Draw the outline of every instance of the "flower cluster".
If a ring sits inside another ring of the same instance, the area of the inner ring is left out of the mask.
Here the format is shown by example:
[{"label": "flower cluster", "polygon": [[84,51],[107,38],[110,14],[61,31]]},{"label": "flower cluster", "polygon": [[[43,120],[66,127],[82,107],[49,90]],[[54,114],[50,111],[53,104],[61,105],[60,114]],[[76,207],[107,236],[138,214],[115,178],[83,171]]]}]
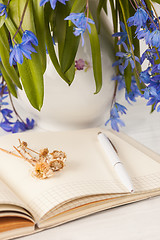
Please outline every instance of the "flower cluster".
[{"label": "flower cluster", "polygon": [[[82,41],[82,47],[84,44],[84,39],[83,35],[86,30],[88,30],[90,34],[91,33],[91,29],[89,23],[94,24],[94,21],[87,17],[85,17],[85,13],[84,12],[80,13],[69,13],[71,14],[64,19],[65,20],[71,20],[74,25],[75,25],[74,30],[74,35],[77,36],[81,35]],[[42,0],[40,2],[40,6],[42,6],[46,4],[48,2],[50,2],[50,4],[53,10],[54,10],[58,1],[62,3],[62,4],[66,4],[67,3],[65,2],[69,0]]]},{"label": "flower cluster", "polygon": [[[14,111],[7,107],[9,104],[7,100],[9,100],[6,98],[9,98],[9,93],[5,82],[2,80],[0,84],[0,112],[1,116],[0,127],[4,130],[8,132],[16,133],[20,131],[25,131],[33,128],[34,126],[34,121],[33,119],[29,120],[30,119],[26,118],[26,122],[23,121],[14,109],[14,106],[13,109]],[[15,118],[14,116],[15,114]]]},{"label": "flower cluster", "polygon": [[[160,48],[160,26],[159,17],[158,20],[156,15],[155,17],[153,11],[149,11],[144,1],[141,1],[136,10],[135,14],[128,19],[127,23],[128,27],[135,26],[135,37],[140,41],[141,39],[145,41],[147,49],[143,52],[140,58],[134,55],[134,46],[129,44],[128,35],[124,23],[121,22],[121,26],[122,32],[116,33],[112,35],[119,38],[117,43],[120,47],[121,51],[116,52],[116,56],[118,57],[117,61],[112,66],[118,68],[118,74],[112,78],[117,81],[118,91],[125,87],[125,98],[129,103],[134,102],[139,95],[147,100],[147,105],[152,105],[154,111],[155,109],[160,112]],[[119,118],[119,107],[116,102],[112,108],[110,114],[110,119],[105,123],[111,122],[111,125],[114,130],[119,131],[118,123],[120,126],[124,126],[124,123]],[[136,68],[140,84],[143,86],[140,91],[137,86],[137,85],[133,71],[136,67],[136,61],[142,65],[146,60],[148,63],[147,68],[140,72],[139,73]],[[130,63],[132,73],[130,91],[128,92],[126,86],[124,72]],[[127,46],[127,45],[130,45],[130,51]],[[122,49],[125,51],[123,53]]]},{"label": "flower cluster", "polygon": [[89,23],[94,24],[94,21],[87,17],[86,18],[84,13],[72,13],[67,17],[66,16],[65,20],[71,20],[72,22],[76,27],[74,27],[74,35],[77,36],[81,35],[82,41],[82,47],[84,44],[84,39],[83,35],[87,28],[90,34],[91,33],[91,29]]},{"label": "flower cluster", "polygon": [[[20,21],[19,25],[13,37],[13,33],[8,36],[9,40],[10,50],[9,62],[11,67],[13,66],[17,72],[17,64],[24,64],[24,59],[31,60],[32,58],[32,53],[37,53],[35,47],[39,46],[38,40],[36,36],[32,31],[28,30],[23,30],[22,25],[23,27],[23,22],[24,18],[28,5],[28,1],[26,1]],[[0,112],[2,116],[2,121],[1,119],[0,127],[6,131],[14,133],[14,132],[23,131],[33,128],[34,124],[34,120],[32,118],[31,122],[27,117],[26,122],[25,122],[18,116],[16,111],[17,120],[15,122],[10,120],[13,120],[13,111],[7,108],[4,108],[5,105],[9,105],[6,99],[10,94],[9,90],[5,84],[5,80],[0,71],[0,77],[2,77],[2,80],[0,92],[1,96],[0,101]],[[91,28],[89,24],[94,24],[94,21],[89,18],[85,16],[85,12],[88,14],[87,3],[86,8],[87,11],[81,13],[72,13],[64,19],[64,21],[69,20],[76,26],[73,29],[73,34],[76,36],[81,36],[82,40],[82,45],[84,45],[84,39],[83,35],[86,30],[91,34]],[[65,5],[70,0],[41,0],[39,5],[42,7],[49,2],[51,7],[54,11],[58,2]],[[9,14],[10,0],[5,4],[0,3],[0,17],[5,15],[5,19],[9,17],[8,12]],[[75,64],[75,69],[82,69],[85,67],[86,72],[90,65],[86,62],[84,62],[84,67],[81,60],[77,60]],[[55,41],[52,35],[53,44],[55,45]],[[47,46],[46,48],[46,54],[48,53]],[[19,37],[15,37],[18,33]],[[20,40],[21,34],[22,36]]]},{"label": "flower cluster", "polygon": [[[46,67],[46,54],[49,53],[50,58],[55,68],[59,74],[69,85],[72,83],[75,70],[82,70],[87,71],[91,65],[82,59],[75,60],[80,37],[84,47],[84,32],[90,33],[90,45],[92,54],[94,78],[96,83],[96,93],[100,91],[102,84],[100,41],[99,42],[98,33],[103,26],[100,21],[101,9],[107,14],[106,4],[107,0],[102,1],[98,0],[98,4],[93,6],[97,11],[97,25],[92,19],[92,15],[89,9],[89,0],[84,1],[70,0],[39,0],[39,7],[33,2],[33,7],[29,7],[32,3],[28,0],[22,5],[23,9],[20,9],[21,16],[19,20],[19,25],[16,29],[17,21],[17,16],[12,13],[12,7],[11,0],[0,2],[0,18],[2,35],[6,34],[5,40],[1,37],[2,49],[0,45],[0,55],[5,53],[9,55],[9,61],[10,65],[4,61],[4,55],[0,64],[0,68],[5,76],[1,76],[3,80],[9,81],[8,90],[12,90],[13,83],[21,84],[18,81],[19,76],[22,80],[22,84],[30,102],[36,109],[40,110],[43,102],[43,77]],[[120,118],[120,114],[126,114],[126,107],[116,102],[116,92],[122,89],[125,89],[125,98],[128,103],[136,102],[137,97],[142,97],[147,100],[147,105],[152,105],[152,110],[156,110],[160,113],[160,19],[155,10],[151,0],[138,0],[119,1],[109,0],[112,10],[117,8],[117,11],[111,11],[113,15],[112,18],[115,32],[113,36],[115,40],[116,61],[113,64],[116,75],[112,79],[116,81],[114,94],[110,113],[110,117],[106,124],[110,123],[114,130],[119,131],[119,126],[124,126],[124,122]],[[12,112],[1,109],[3,118],[2,125],[3,129],[14,132],[25,129],[20,120],[15,124],[10,123]],[[139,44],[142,39],[146,44],[146,50],[140,55],[139,48]],[[31,16],[33,21],[32,27],[29,23],[28,25],[25,16]],[[6,97],[4,93],[0,100],[5,106],[6,102]],[[55,41],[57,41],[58,47],[58,55],[54,49]],[[75,62],[72,74],[67,74]],[[27,120],[27,125],[33,125],[33,121]],[[26,73],[26,69],[31,70],[28,77]],[[33,87],[34,97],[30,90],[30,87]],[[118,28],[118,18],[120,21],[120,31]],[[38,16],[40,10],[42,18]],[[143,65],[148,62],[147,68]],[[73,45],[73,50],[69,51]],[[14,79],[10,79],[12,75]],[[18,64],[23,64],[22,67]]]},{"label": "flower cluster", "polygon": [[32,44],[36,46],[38,46],[38,41],[36,37],[33,32],[27,30],[23,32],[22,41],[21,43],[17,44],[15,44],[13,48],[11,48],[10,58],[9,61],[11,66],[16,64],[17,62],[21,64],[23,63],[23,54],[27,59],[31,59],[31,53],[34,52],[36,53],[36,51],[33,47]]}]

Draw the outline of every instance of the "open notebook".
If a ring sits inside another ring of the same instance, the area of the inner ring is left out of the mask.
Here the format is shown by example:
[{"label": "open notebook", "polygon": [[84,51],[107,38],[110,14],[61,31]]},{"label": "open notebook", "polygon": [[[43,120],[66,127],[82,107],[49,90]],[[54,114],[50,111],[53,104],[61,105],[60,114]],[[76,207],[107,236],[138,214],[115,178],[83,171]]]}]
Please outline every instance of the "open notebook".
[{"label": "open notebook", "polygon": [[[33,177],[31,173],[31,165],[24,160],[5,153],[0,151],[0,239],[7,239],[33,233],[48,228],[103,210],[155,196],[160,195],[160,156],[154,153],[125,135],[115,133],[97,128],[91,129],[62,132],[29,132],[5,136],[0,138],[0,147],[12,151],[14,145],[18,145],[18,138],[26,142],[35,150],[39,150],[47,146],[51,152],[55,149],[64,151],[67,155],[66,167],[61,171],[57,172],[50,178],[42,180]],[[102,130],[111,140],[116,147],[118,151],[119,156],[131,178],[134,186],[135,192],[131,194],[127,190],[120,182],[97,139],[97,133]]]}]

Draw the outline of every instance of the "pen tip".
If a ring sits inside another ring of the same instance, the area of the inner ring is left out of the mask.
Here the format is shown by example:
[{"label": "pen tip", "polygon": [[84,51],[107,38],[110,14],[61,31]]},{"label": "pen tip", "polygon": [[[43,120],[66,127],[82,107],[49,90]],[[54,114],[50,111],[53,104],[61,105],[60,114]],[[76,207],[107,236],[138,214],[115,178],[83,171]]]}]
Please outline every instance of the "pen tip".
[{"label": "pen tip", "polygon": [[98,135],[102,133],[103,132],[98,132]]},{"label": "pen tip", "polygon": [[131,193],[134,193],[134,190],[132,188]]}]

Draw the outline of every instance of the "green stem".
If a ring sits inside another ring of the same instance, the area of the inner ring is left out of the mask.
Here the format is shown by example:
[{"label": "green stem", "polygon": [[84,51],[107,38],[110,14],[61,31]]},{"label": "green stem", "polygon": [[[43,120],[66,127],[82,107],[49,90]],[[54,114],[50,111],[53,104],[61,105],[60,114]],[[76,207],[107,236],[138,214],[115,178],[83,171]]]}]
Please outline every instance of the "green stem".
[{"label": "green stem", "polygon": [[19,26],[15,34],[14,35],[12,40],[14,41],[14,39],[17,34],[20,30],[22,26],[23,21],[25,14],[25,13],[27,9],[28,4],[30,0],[27,0],[25,4],[24,8],[21,19]]},{"label": "green stem", "polygon": [[17,117],[18,120],[18,118],[23,122],[26,126],[26,124],[20,116],[16,110],[14,105],[13,102],[10,91],[8,89],[8,93],[11,105],[14,112]]},{"label": "green stem", "polygon": [[149,0],[150,3],[155,13],[159,26],[159,31],[160,29],[160,24],[159,17],[156,11],[152,2],[150,1],[152,0]]}]

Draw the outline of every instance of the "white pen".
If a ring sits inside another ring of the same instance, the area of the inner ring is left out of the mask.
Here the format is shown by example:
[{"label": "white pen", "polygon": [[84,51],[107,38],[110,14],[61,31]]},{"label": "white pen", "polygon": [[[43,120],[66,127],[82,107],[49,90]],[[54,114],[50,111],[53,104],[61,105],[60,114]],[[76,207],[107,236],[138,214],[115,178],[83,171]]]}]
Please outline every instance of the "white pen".
[{"label": "white pen", "polygon": [[102,146],[115,171],[121,181],[121,182],[129,191],[130,192],[134,192],[134,189],[130,178],[124,167],[122,162],[121,162],[115,149],[112,143],[111,142],[104,133],[100,132],[98,134],[98,139]]}]

